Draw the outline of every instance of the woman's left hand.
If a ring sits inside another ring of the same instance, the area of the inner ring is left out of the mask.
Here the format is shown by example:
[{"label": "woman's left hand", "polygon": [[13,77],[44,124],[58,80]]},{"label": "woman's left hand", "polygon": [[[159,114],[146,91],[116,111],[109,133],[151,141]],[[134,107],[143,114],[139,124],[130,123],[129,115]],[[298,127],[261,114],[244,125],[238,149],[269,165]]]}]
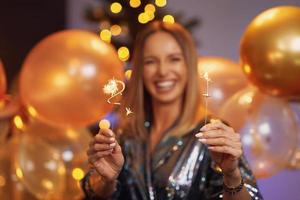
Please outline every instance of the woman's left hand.
[{"label": "woman's left hand", "polygon": [[238,169],[238,161],[242,154],[242,145],[240,139],[240,135],[234,131],[234,129],[226,125],[219,120],[211,120],[210,124],[207,124],[201,128],[199,133],[195,134],[199,141],[207,145],[210,152],[213,160],[222,170],[223,174],[228,175],[235,173]]}]

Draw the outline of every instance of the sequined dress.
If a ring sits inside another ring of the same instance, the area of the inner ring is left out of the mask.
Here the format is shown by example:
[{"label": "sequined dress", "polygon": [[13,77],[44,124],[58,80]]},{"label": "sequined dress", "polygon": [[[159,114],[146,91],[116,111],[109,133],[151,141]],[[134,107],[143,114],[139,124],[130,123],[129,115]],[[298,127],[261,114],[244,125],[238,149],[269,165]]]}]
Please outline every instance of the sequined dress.
[{"label": "sequined dress", "polygon": [[[200,125],[190,132],[181,137],[165,136],[156,147],[151,156],[149,145],[149,140],[144,140],[131,138],[127,138],[122,144],[122,148],[125,159],[124,165],[118,179],[117,189],[112,198],[114,200],[217,200],[222,199],[223,189],[223,178],[221,173],[216,170],[215,166],[210,157],[207,147],[195,138],[195,134],[203,124],[201,122]],[[241,157],[239,164],[240,170],[246,186],[252,200],[262,200],[263,198],[258,188],[254,177],[244,157]],[[87,191],[85,191],[86,199],[102,199],[93,196]],[[85,188],[86,181],[87,175],[83,181],[83,188]]]}]

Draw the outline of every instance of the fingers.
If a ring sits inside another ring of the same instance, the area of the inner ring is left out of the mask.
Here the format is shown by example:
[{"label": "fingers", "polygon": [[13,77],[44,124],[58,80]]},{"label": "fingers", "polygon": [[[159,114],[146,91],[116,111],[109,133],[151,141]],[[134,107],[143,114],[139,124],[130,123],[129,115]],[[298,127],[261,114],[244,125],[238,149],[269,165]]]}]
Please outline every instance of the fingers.
[{"label": "fingers", "polygon": [[109,155],[112,153],[113,149],[110,150],[95,152],[89,155],[88,158],[89,163],[93,164],[99,160],[99,159]]},{"label": "fingers", "polygon": [[232,132],[234,132],[233,128],[230,127],[226,125],[219,120],[213,120],[212,122],[207,124],[200,129],[200,131],[207,131],[212,130],[221,129],[225,131]]},{"label": "fingers", "polygon": [[214,138],[206,139],[203,138],[199,139],[199,141],[209,146],[228,146],[236,149],[240,149],[241,147],[241,143],[239,142],[235,142],[225,138]]},{"label": "fingers", "polygon": [[89,150],[88,148],[87,153],[89,160],[90,163],[96,162],[96,161],[105,156],[107,156],[114,152],[114,150],[116,150],[120,149],[120,147],[116,139],[115,140],[115,135],[112,130],[108,129],[101,129],[99,132],[93,139],[90,143],[89,146]]},{"label": "fingers", "polygon": [[214,152],[230,154],[236,158],[240,157],[242,153],[242,145],[240,139],[240,135],[234,132],[234,131],[231,127],[227,126],[220,121],[216,121],[208,124],[200,129],[202,132],[197,133],[196,136],[200,142],[207,145],[209,150]]},{"label": "fingers", "polygon": [[233,141],[234,142],[239,142],[240,140],[240,135],[235,133],[230,132],[226,132],[226,131],[219,129],[215,129],[217,130],[212,130],[204,132],[200,132],[195,135],[197,138],[202,139],[220,138],[226,138]]},{"label": "fingers", "polygon": [[242,154],[242,150],[240,149],[236,149],[229,146],[209,146],[208,149],[214,152],[222,153],[226,153],[235,157],[235,158],[239,158]]}]

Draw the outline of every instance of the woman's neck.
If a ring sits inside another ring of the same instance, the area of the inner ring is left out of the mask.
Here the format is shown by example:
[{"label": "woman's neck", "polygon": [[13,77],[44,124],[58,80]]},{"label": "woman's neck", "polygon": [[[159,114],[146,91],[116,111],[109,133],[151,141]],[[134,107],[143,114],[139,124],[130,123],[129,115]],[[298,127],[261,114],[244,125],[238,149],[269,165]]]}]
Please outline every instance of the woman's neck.
[{"label": "woman's neck", "polygon": [[175,101],[169,104],[163,104],[158,102],[154,102],[152,103],[153,113],[153,123],[151,132],[157,133],[161,133],[165,131],[173,125],[178,118],[178,117],[180,114],[181,110],[182,100],[177,100],[179,101]]}]

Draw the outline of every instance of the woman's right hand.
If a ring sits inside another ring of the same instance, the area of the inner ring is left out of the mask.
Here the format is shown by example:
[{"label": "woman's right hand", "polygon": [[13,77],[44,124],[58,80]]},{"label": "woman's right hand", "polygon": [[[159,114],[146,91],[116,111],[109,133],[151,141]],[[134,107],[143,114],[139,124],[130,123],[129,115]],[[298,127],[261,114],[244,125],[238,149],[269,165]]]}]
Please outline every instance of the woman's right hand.
[{"label": "woman's right hand", "polygon": [[108,129],[100,129],[99,133],[96,135],[90,143],[89,148],[87,152],[89,163],[93,165],[93,166],[101,177],[102,178],[109,182],[116,180],[123,166],[124,162],[124,157],[120,146],[118,143],[112,130]]}]

